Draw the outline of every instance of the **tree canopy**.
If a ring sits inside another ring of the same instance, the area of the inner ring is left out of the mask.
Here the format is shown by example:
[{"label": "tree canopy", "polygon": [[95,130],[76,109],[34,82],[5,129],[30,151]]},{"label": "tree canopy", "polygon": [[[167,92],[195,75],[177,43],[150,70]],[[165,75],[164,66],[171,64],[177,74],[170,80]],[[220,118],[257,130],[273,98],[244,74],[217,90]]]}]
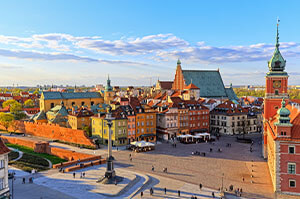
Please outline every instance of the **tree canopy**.
[{"label": "tree canopy", "polygon": [[0,116],[0,123],[3,127],[4,125],[4,127],[7,131],[10,125],[11,125],[14,120],[14,115],[10,113],[2,113],[1,111]]},{"label": "tree canopy", "polygon": [[33,108],[35,104],[34,103],[32,99],[29,99],[24,102],[24,107],[29,108]]},{"label": "tree canopy", "polygon": [[4,104],[2,104],[3,108],[4,108],[8,106],[10,106],[10,112],[15,113],[20,112],[22,109],[22,105],[18,102],[16,100],[10,99],[12,100],[8,100],[2,103]]}]

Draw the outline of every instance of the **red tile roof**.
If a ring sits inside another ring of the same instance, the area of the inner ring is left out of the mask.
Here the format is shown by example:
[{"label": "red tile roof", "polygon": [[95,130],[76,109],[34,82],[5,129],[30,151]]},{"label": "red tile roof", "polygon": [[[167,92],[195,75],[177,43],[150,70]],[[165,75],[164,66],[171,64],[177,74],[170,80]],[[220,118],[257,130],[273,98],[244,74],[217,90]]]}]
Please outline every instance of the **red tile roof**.
[{"label": "red tile roof", "polygon": [[1,137],[0,140],[0,154],[5,154],[9,152],[11,151],[6,147],[6,146],[3,141]]},{"label": "red tile roof", "polygon": [[193,89],[199,89],[197,86],[191,83],[192,84],[190,84],[183,89],[186,89],[188,90]]}]

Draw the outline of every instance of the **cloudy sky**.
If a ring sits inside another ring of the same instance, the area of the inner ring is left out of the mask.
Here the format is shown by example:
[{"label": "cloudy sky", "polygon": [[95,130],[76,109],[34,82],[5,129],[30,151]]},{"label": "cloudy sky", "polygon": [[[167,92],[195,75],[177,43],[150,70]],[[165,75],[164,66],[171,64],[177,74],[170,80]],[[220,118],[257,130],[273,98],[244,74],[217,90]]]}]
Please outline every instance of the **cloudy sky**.
[{"label": "cloudy sky", "polygon": [[247,84],[256,85],[264,84],[264,76],[268,69],[266,65],[274,50],[276,30],[276,18],[280,17],[280,49],[287,62],[286,70],[290,75],[290,84],[300,84],[300,13],[298,9],[300,5],[297,1],[261,1],[168,1],[139,1],[95,1],[84,0],[80,1],[55,1],[12,0],[0,3],[0,86],[4,86],[16,84],[21,85],[54,84],[84,85],[104,84],[109,73],[113,85],[149,85],[158,80],[172,80],[174,76],[177,58],[181,59],[183,69],[220,69],[225,84],[243,85]]}]

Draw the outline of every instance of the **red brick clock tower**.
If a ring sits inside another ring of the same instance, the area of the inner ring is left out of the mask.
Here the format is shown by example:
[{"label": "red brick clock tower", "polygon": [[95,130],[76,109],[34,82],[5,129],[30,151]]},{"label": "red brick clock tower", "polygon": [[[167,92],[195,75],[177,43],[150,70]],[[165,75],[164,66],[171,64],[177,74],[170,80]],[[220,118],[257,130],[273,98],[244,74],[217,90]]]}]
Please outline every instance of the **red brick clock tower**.
[{"label": "red brick clock tower", "polygon": [[[288,87],[288,75],[285,71],[286,60],[283,58],[279,50],[279,38],[278,25],[277,23],[277,28],[276,41],[275,50],[272,57],[268,63],[269,72],[266,75],[266,85],[264,103],[264,125],[266,125],[266,120],[267,121],[274,116],[281,107],[282,98],[283,99],[285,99],[286,103],[288,102],[288,98],[289,98],[287,91]],[[264,137],[264,141],[265,147],[267,143],[266,136],[266,126],[265,127]],[[266,157],[266,154],[263,155]]]}]

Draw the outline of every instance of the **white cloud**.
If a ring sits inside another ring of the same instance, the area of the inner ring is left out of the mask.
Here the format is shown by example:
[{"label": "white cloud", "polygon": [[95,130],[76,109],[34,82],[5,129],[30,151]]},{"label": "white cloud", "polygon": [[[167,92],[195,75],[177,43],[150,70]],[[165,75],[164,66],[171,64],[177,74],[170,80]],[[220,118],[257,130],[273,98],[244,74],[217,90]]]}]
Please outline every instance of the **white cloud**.
[{"label": "white cloud", "polygon": [[[256,61],[267,61],[271,56],[274,50],[274,44],[261,43],[244,46],[237,45],[235,46],[211,46],[202,41],[191,44],[184,40],[172,34],[164,34],[148,35],[143,37],[129,38],[122,37],[116,40],[106,40],[99,36],[85,36],[79,37],[68,34],[56,33],[51,33],[47,34],[35,34],[30,37],[21,37],[0,35],[0,43],[7,45],[19,47],[19,51],[10,50],[9,54],[5,49],[0,50],[2,56],[39,59],[48,60],[62,60],[93,61],[99,61],[99,58],[92,58],[88,56],[91,53],[96,53],[96,55],[112,55],[116,57],[129,55],[130,59],[127,63],[136,63],[136,58],[144,58],[158,62],[166,62],[175,60],[179,58],[187,60],[190,62],[213,63],[251,62]],[[300,44],[293,42],[282,42],[280,46],[281,51],[284,57],[300,57]],[[30,51],[21,51],[26,49],[29,50],[39,50],[38,54]],[[49,53],[49,51],[59,53],[57,54]],[[112,61],[105,60],[103,62],[107,63]]]}]

